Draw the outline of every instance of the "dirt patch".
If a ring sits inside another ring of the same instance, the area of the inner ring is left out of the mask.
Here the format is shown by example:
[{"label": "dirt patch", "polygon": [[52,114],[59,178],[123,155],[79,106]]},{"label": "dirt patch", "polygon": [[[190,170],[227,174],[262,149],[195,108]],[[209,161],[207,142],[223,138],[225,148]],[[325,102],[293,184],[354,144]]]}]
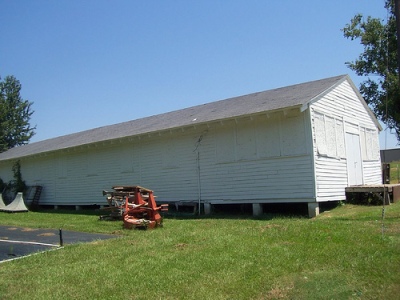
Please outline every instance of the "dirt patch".
[{"label": "dirt patch", "polygon": [[400,234],[400,228],[399,226],[395,226],[395,224],[390,224],[385,226],[384,231],[385,232],[389,234],[397,235]]},{"label": "dirt patch", "polygon": [[189,245],[185,243],[179,243],[175,245],[176,249],[180,250],[184,249]]},{"label": "dirt patch", "polygon": [[20,231],[27,232],[36,231],[39,229],[28,228],[24,228]]},{"label": "dirt patch", "polygon": [[279,228],[283,230],[286,230],[286,228],[280,225],[274,224],[269,224],[261,227],[261,232],[263,232],[269,229]]},{"label": "dirt patch", "polygon": [[38,234],[38,236],[55,236],[55,234],[53,233],[41,233],[43,234]]},{"label": "dirt patch", "polygon": [[293,283],[289,283],[288,286],[284,287],[280,286],[276,286],[274,287],[267,293],[266,298],[262,298],[265,299],[288,299],[288,295],[290,291],[294,288],[294,284]]}]

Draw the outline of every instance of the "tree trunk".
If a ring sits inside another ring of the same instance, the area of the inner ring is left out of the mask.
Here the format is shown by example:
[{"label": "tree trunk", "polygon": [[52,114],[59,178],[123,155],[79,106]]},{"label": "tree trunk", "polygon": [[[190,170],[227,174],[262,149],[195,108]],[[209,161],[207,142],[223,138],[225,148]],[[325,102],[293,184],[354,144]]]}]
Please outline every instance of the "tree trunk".
[{"label": "tree trunk", "polygon": [[397,44],[397,57],[398,73],[399,79],[398,83],[400,87],[400,0],[395,0],[395,7],[396,25]]}]

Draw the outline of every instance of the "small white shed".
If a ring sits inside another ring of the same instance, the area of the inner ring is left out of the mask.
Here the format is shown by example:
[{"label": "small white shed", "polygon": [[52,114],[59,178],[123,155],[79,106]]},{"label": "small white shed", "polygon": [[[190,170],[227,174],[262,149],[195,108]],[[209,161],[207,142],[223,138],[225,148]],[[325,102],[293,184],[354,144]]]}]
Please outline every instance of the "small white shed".
[{"label": "small white shed", "polygon": [[105,201],[100,192],[114,185],[139,185],[151,188],[162,202],[186,201],[203,205],[207,212],[213,204],[228,204],[251,203],[255,214],[262,212],[262,203],[304,202],[308,204],[310,217],[317,214],[319,202],[345,200],[345,188],[350,185],[381,183],[381,167],[378,138],[381,127],[348,75],[343,75],[209,103],[184,109],[50,139],[15,148],[0,154],[0,178],[7,181],[12,179],[12,165],[16,160],[20,160],[22,175],[28,185],[40,185],[44,187],[40,205],[101,205]]}]

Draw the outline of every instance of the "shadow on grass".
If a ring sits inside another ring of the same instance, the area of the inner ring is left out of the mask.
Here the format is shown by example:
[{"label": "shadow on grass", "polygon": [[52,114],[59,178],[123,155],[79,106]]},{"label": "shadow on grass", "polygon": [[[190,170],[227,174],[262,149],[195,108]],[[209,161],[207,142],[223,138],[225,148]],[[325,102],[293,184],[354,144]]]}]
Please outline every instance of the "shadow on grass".
[{"label": "shadow on grass", "polygon": [[98,216],[103,215],[106,213],[105,212],[93,207],[89,208],[87,208],[78,210],[71,208],[62,208],[58,209],[48,208],[40,208],[33,211],[33,212],[38,213],[54,214],[75,215],[81,215],[94,216],[92,215]]},{"label": "shadow on grass", "polygon": [[[252,204],[227,204],[213,205],[212,208],[211,214],[205,216],[203,206],[201,206],[201,215],[193,211],[193,208],[189,209],[183,209],[177,210],[174,205],[169,205],[169,212],[162,212],[161,215],[166,219],[243,219],[266,220],[270,220],[278,218],[297,218],[301,219],[308,218],[308,208],[307,203],[272,203],[268,204],[262,204],[262,214],[258,216],[253,216]],[[34,212],[38,213],[72,215],[101,216],[106,216],[110,213],[106,210],[102,210],[95,206],[88,206],[78,210],[73,207],[62,207],[58,209],[48,208],[42,208]],[[320,212],[322,213],[338,207],[338,202],[327,202],[325,203],[320,203]]]},{"label": "shadow on grass", "polygon": [[273,203],[269,204],[262,204],[263,213],[258,216],[253,216],[252,204],[230,204],[212,205],[212,210],[210,215],[203,215],[203,207],[201,207],[201,215],[188,210],[178,211],[172,206],[165,215],[165,218],[184,219],[227,219],[270,220],[278,218],[300,218],[298,219],[308,218],[308,210],[307,203]]}]

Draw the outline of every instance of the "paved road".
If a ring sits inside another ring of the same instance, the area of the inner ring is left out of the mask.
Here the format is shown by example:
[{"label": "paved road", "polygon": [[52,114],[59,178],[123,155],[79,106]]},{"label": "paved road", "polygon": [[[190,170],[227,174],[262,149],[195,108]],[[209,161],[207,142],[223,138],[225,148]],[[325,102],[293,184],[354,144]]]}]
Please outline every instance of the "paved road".
[{"label": "paved road", "polygon": [[[26,228],[10,226],[0,226],[0,261],[16,258],[31,254],[40,251],[44,251],[58,248],[61,242],[59,230]],[[114,235],[98,234],[94,234],[62,230],[62,241],[63,245],[69,244],[90,242],[96,240],[100,240],[114,238],[118,237]]]}]

